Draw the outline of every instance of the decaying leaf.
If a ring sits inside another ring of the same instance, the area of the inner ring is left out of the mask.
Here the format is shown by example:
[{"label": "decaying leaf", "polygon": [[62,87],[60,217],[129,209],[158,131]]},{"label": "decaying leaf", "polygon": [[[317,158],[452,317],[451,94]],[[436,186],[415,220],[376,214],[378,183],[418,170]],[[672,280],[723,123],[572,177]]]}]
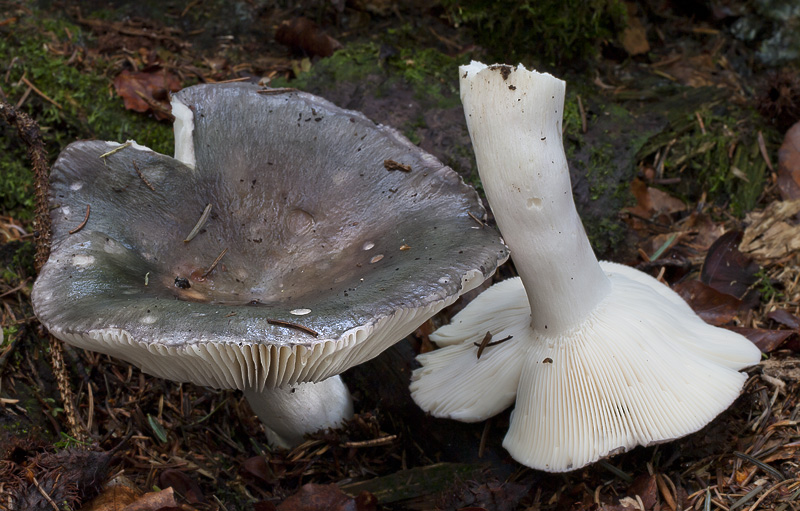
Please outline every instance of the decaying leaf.
[{"label": "decaying leaf", "polygon": [[783,139],[783,143],[778,151],[778,189],[783,200],[800,199],[800,121],[788,130]]},{"label": "decaying leaf", "polygon": [[752,308],[758,301],[758,293],[751,288],[759,279],[757,275],[761,267],[737,249],[743,237],[742,231],[729,231],[717,239],[708,250],[701,272],[700,281],[721,292],[743,300]]},{"label": "decaying leaf", "polygon": [[732,321],[743,307],[742,301],[732,295],[721,292],[697,280],[677,283],[673,288],[692,308],[703,320],[710,324],[718,326],[724,325]]},{"label": "decaying leaf", "polygon": [[744,252],[763,259],[778,259],[786,256],[800,248],[800,225],[792,219],[800,212],[800,198],[789,201],[777,201],[770,204],[762,211],[749,213],[746,220],[749,225],[745,230],[740,249]]},{"label": "decaying leaf", "polygon": [[783,309],[776,309],[776,310],[769,312],[766,317],[771,320],[786,326],[791,329],[796,330],[800,329],[800,318],[794,315]]},{"label": "decaying leaf", "polygon": [[630,213],[640,217],[649,219],[662,214],[670,214],[686,210],[687,206],[680,200],[657,188],[648,186],[645,182],[637,178],[632,181],[631,186],[631,190],[636,200],[636,205],[626,209]]},{"label": "decaying leaf", "polygon": [[135,502],[141,494],[133,485],[133,483],[120,475],[104,485],[102,492],[96,497],[82,506],[80,511],[123,511],[126,506]]},{"label": "decaying leaf", "polygon": [[756,345],[763,353],[770,353],[778,348],[789,349],[795,351],[800,347],[800,337],[796,331],[790,330],[772,330],[752,328],[732,327],[730,329],[743,335]]},{"label": "decaying leaf", "polygon": [[647,37],[646,29],[640,18],[637,14],[638,9],[638,5],[630,2],[626,2],[628,13],[627,25],[622,32],[619,37],[620,42],[627,53],[632,56],[644,54],[650,51],[650,46]]},{"label": "decaying leaf", "polygon": [[184,498],[188,503],[193,504],[205,502],[202,491],[197,483],[182,471],[175,469],[165,469],[159,476],[160,488],[172,488],[178,494]]},{"label": "decaying leaf", "polygon": [[297,17],[282,22],[278,28],[275,35],[275,40],[279,43],[311,56],[329,57],[337,50],[343,46],[335,39],[326,34],[315,22],[305,17]]},{"label": "decaying leaf", "polygon": [[157,511],[163,508],[174,507],[178,506],[172,487],[162,490],[153,492],[145,493],[134,502],[125,507],[123,511]]},{"label": "decaying leaf", "polygon": [[644,506],[644,509],[652,509],[658,501],[658,490],[656,476],[653,474],[648,474],[637,477],[633,482],[629,488],[629,497],[634,498],[638,496]]},{"label": "decaying leaf", "polygon": [[169,93],[180,90],[181,86],[180,80],[176,76],[164,69],[154,66],[138,72],[131,72],[125,69],[115,78],[114,83],[115,90],[123,98],[125,107],[127,109],[142,113],[152,111],[154,116],[160,120],[172,120],[171,107],[169,101]]},{"label": "decaying leaf", "polygon": [[363,492],[355,499],[345,494],[334,484],[325,485],[309,483],[304,485],[294,494],[277,506],[277,511],[372,511],[376,510],[377,500],[367,492]]}]

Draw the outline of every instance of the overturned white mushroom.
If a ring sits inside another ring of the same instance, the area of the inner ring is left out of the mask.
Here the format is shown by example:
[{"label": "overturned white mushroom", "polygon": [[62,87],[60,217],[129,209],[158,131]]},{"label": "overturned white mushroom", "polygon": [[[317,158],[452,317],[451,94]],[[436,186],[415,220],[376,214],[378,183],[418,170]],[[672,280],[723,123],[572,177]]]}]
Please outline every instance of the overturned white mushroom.
[{"label": "overturned white mushroom", "polygon": [[[430,337],[444,348],[419,356],[422,367],[413,373],[411,388],[414,401],[435,416],[470,422],[483,420],[516,403],[503,445],[517,461],[531,467],[554,472],[572,470],[632,447],[671,440],[699,430],[727,407],[738,395],[746,377],[737,370],[758,363],[761,352],[743,336],[705,324],[677,294],[650,276],[623,265],[597,261],[575,209],[560,131],[565,83],[549,75],[510,66],[486,66],[475,62],[460,69],[462,100],[483,186],[520,277],[493,285]],[[477,347],[488,331],[499,344],[484,348],[479,359]]]}]

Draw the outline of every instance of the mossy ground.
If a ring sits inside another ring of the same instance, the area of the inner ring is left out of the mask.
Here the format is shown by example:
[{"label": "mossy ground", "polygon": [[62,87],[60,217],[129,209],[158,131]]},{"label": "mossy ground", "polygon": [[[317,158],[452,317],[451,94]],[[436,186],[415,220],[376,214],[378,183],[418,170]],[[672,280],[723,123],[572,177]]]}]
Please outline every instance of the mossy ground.
[{"label": "mossy ground", "polygon": [[728,101],[728,95],[725,91],[709,88],[701,88],[674,94],[664,102],[667,124],[665,128],[646,142],[638,152],[637,159],[651,165],[659,178],[673,179],[676,183],[669,186],[669,191],[690,203],[696,203],[703,197],[710,203],[727,208],[738,218],[755,208],[767,182],[768,174],[767,165],[759,146],[759,132],[763,138],[765,149],[778,147],[781,135],[751,108]]},{"label": "mossy ground", "polygon": [[[54,160],[57,154],[68,144],[78,139],[99,139],[121,141],[132,139],[157,151],[169,154],[172,150],[171,127],[146,116],[125,110],[121,99],[112,89],[108,75],[114,64],[99,57],[90,57],[87,50],[91,37],[79,27],[63,19],[42,17],[35,11],[20,16],[15,23],[0,27],[0,62],[6,62],[3,90],[7,101],[12,104],[22,103],[20,108],[39,123],[50,160]],[[32,218],[33,200],[32,185],[33,177],[24,147],[11,128],[3,125],[0,144],[0,214],[28,220]],[[32,90],[31,84],[42,93]]]}]

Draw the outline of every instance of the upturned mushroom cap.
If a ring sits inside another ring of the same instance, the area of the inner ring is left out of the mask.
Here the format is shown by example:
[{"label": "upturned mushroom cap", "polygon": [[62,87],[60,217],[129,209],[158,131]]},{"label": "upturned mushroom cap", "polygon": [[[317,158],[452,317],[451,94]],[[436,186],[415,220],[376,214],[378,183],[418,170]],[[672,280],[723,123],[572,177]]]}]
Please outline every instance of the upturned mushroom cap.
[{"label": "upturned mushroom cap", "polygon": [[[618,264],[597,261],[575,209],[561,134],[561,122],[565,85],[562,80],[517,66],[472,64],[460,67],[462,100],[482,182],[497,221],[509,245],[520,278],[493,285],[453,318],[453,322],[430,336],[444,348],[419,356],[422,367],[413,373],[411,387],[413,400],[433,415],[467,421],[481,421],[515,404],[504,445],[514,459],[530,467],[555,472],[571,470],[632,447],[671,440],[699,430],[735,400],[747,376],[737,371],[760,361],[760,350],[740,334],[705,324],[678,295],[649,275]],[[476,349],[488,330],[500,345]]]},{"label": "upturned mushroom cap", "polygon": [[[453,171],[388,127],[376,125],[359,113],[342,109],[320,98],[300,92],[275,93],[250,84],[192,86],[176,94],[176,160],[143,147],[96,141],[76,142],[65,149],[51,171],[52,251],[33,288],[35,314],[56,337],[74,345],[131,361],[152,375],[209,386],[255,390],[323,380],[379,354],[464,292],[480,284],[508,255],[497,232],[474,221],[485,216],[476,192]],[[185,241],[205,211],[210,213],[192,240]],[[89,206],[88,220],[79,230]]]},{"label": "upturned mushroom cap", "polygon": [[[595,460],[636,447],[667,441],[695,432],[725,410],[738,395],[746,376],[736,370],[758,363],[758,349],[736,333],[706,324],[673,291],[650,276],[618,263],[600,262],[613,287],[611,292],[587,319],[570,331],[549,338],[530,329],[530,308],[521,278],[515,278],[494,284],[430,337],[443,348],[417,357],[423,366],[412,374],[411,392],[418,405],[437,417],[477,423],[497,414],[516,403],[503,445],[516,460],[531,467],[548,471],[564,471],[579,468]],[[488,330],[495,340],[511,336],[508,341],[485,349],[478,360],[477,344]]]}]

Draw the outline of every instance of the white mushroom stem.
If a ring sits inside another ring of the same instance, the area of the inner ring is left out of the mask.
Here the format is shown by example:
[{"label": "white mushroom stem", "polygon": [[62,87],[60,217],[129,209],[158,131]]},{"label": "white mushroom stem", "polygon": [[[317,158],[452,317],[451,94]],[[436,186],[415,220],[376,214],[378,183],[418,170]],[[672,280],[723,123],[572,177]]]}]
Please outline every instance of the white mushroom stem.
[{"label": "white mushroom stem", "polygon": [[[435,416],[470,422],[483,420],[515,404],[504,446],[519,463],[547,471],[567,471],[631,448],[671,440],[698,430],[724,410],[738,395],[746,377],[737,370],[758,363],[761,352],[743,336],[704,323],[678,295],[651,276],[619,264],[596,261],[573,202],[567,165],[560,136],[565,86],[561,80],[520,67],[471,65],[460,68],[462,100],[483,186],[520,277],[496,284],[473,300],[446,325],[429,336],[443,348],[418,356],[422,367],[412,373],[411,394],[419,406]],[[479,359],[476,347],[488,332],[502,344],[484,348]]]},{"label": "white mushroom stem", "polygon": [[534,330],[555,335],[578,324],[611,290],[608,279],[599,266],[574,205],[567,163],[562,143],[562,111],[564,102],[565,82],[548,75],[535,72],[513,72],[509,66],[497,66],[495,71],[478,73],[485,65],[474,63],[461,68],[462,83],[461,92],[465,113],[483,186],[501,232],[514,257],[515,266],[524,284],[531,307],[531,325]]},{"label": "white mushroom stem", "polygon": [[351,395],[341,379],[338,375],[316,383],[301,383],[285,388],[266,388],[261,391],[253,389],[245,389],[244,394],[253,411],[266,426],[269,443],[276,447],[288,448],[300,444],[306,434],[329,428],[336,428],[353,416],[353,405]]}]

